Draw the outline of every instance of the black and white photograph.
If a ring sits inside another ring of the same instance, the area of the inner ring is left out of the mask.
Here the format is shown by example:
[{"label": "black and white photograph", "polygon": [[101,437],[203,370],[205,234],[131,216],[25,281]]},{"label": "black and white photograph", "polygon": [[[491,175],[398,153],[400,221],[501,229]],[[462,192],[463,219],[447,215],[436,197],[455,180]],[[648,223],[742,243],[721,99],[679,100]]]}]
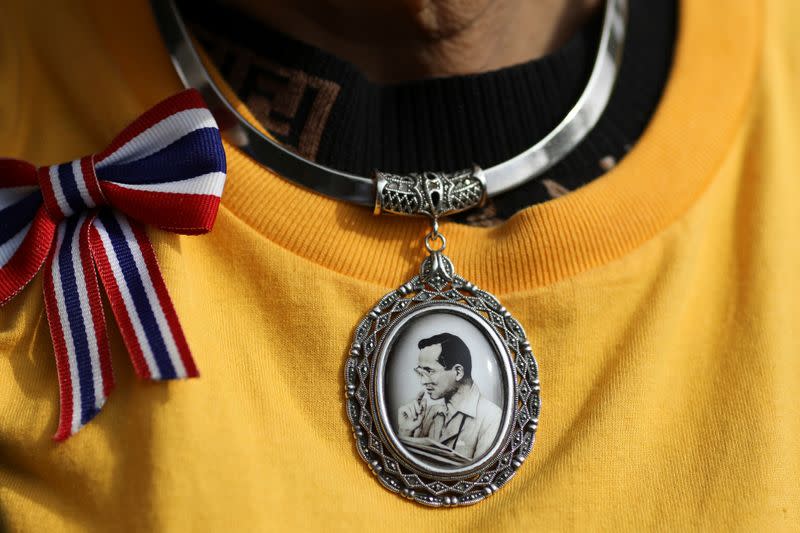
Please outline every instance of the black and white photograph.
[{"label": "black and white photograph", "polygon": [[471,319],[442,309],[421,314],[400,326],[386,352],[384,383],[386,410],[391,428],[404,452],[418,463],[444,470],[468,467],[483,459],[498,441],[503,424],[505,383],[496,345],[489,336],[489,324],[479,328],[480,318]]}]

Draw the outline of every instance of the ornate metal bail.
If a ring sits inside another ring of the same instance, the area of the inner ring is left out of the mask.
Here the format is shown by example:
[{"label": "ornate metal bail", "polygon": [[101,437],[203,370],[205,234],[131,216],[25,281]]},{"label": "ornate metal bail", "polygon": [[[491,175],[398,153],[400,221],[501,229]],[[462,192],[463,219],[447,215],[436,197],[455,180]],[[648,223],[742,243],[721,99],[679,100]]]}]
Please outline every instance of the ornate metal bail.
[{"label": "ornate metal bail", "polygon": [[385,212],[402,215],[419,216],[427,216],[435,220],[447,216],[481,206],[485,203],[487,196],[486,182],[483,170],[476,165],[471,168],[450,173],[429,171],[401,175],[375,171],[376,194],[374,211],[376,215]]}]

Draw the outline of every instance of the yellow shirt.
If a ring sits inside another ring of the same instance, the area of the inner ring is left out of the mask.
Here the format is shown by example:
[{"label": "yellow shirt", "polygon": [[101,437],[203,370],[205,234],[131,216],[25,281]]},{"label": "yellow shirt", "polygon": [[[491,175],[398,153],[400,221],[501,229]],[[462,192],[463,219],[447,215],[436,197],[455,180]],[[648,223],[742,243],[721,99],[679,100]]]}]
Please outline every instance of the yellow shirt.
[{"label": "yellow shirt", "polygon": [[[457,272],[497,295],[525,327],[540,365],[542,409],[534,450],[515,478],[497,494],[473,507],[442,510],[418,506],[384,490],[358,457],[344,409],[343,367],[356,323],[381,295],[413,275],[422,256],[423,221],[374,217],[366,210],[299,189],[226,145],[230,175],[215,228],[207,237],[184,237],[151,231],[162,269],[202,377],[187,381],[152,384],[136,380],[112,319],[109,324],[117,386],[100,415],[61,445],[51,440],[59,416],[56,369],[43,307],[40,277],[0,310],[0,529],[28,531],[136,530],[141,531],[311,530],[440,531],[633,529],[718,530],[797,530],[800,526],[800,208],[800,4],[794,0],[682,1],[675,61],[660,107],[640,141],[616,168],[578,191],[523,211],[497,229],[442,225]],[[65,161],[102,149],[123,126],[161,99],[181,89],[145,0],[0,2],[0,153],[42,165]]]}]

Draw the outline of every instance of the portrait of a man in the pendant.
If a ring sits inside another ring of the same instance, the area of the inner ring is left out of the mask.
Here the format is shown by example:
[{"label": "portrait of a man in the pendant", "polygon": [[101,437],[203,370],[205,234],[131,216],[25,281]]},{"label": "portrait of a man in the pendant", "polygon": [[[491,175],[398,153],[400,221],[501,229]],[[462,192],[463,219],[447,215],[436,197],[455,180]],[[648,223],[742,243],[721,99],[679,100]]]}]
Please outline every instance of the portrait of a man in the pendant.
[{"label": "portrait of a man in the pendant", "polygon": [[[478,386],[472,378],[472,362],[469,348],[458,336],[448,333],[442,333],[419,341],[418,364],[413,370],[419,377],[422,387],[415,400],[400,408],[398,414],[398,432],[401,441],[415,453],[439,462],[465,464],[482,455],[491,447],[499,430],[502,417],[501,408],[482,395]],[[428,401],[443,400],[437,404]]]},{"label": "portrait of a man in the pendant", "polygon": [[388,412],[397,440],[414,459],[424,464],[446,469],[466,467],[480,459],[496,444],[503,420],[503,385],[495,351],[480,330],[467,320],[445,313],[433,313],[410,325],[392,351],[387,368]]}]

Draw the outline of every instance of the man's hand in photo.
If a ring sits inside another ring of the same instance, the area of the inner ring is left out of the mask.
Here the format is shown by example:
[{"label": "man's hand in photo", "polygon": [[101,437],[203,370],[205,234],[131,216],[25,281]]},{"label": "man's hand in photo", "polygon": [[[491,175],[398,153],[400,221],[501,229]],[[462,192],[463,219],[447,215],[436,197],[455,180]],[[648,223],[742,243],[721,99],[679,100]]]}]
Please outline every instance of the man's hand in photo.
[{"label": "man's hand in photo", "polygon": [[400,436],[405,437],[410,437],[414,436],[415,431],[420,428],[426,412],[427,406],[427,401],[425,397],[425,391],[421,390],[418,394],[416,400],[402,407],[398,410],[399,430]]}]

